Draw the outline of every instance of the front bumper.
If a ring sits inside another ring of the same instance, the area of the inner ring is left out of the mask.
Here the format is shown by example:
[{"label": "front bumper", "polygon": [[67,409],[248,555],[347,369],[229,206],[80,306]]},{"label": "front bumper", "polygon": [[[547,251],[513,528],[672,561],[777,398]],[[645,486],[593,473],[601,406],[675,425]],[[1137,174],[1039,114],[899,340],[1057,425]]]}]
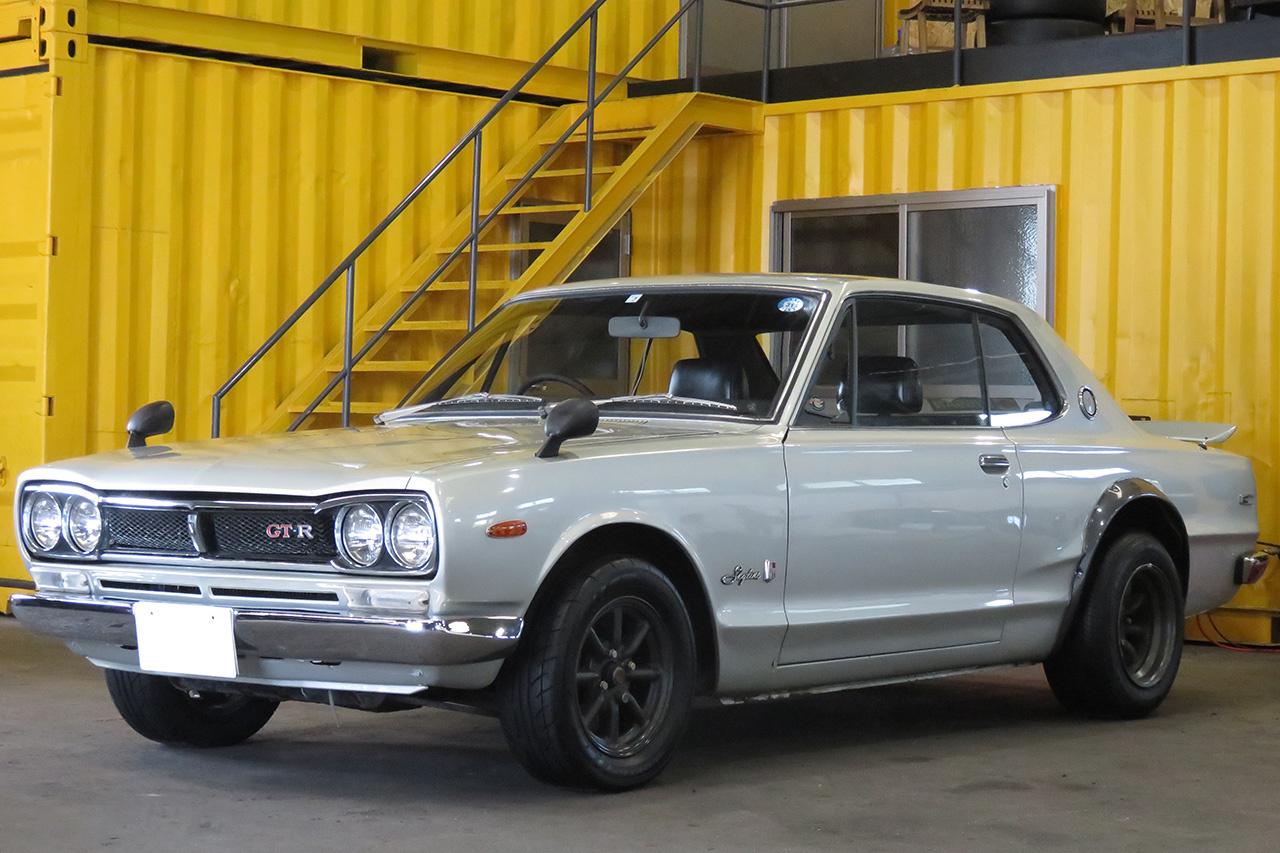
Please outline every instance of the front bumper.
[{"label": "front bumper", "polygon": [[[436,666],[464,665],[501,659],[513,650],[523,627],[519,617],[487,617],[456,620],[368,617],[271,610],[232,609],[237,654],[246,657],[310,661],[367,662]],[[14,595],[11,599],[12,614],[27,628],[71,642],[92,643],[128,648],[138,645],[130,603],[44,595]]]}]

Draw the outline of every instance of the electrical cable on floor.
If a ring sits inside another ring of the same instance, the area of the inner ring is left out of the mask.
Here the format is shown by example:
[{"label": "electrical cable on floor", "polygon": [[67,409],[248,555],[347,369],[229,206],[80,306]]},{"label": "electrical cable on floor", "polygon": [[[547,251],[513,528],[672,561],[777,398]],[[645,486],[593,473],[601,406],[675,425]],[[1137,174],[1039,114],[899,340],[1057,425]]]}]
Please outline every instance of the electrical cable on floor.
[{"label": "electrical cable on floor", "polygon": [[[1205,639],[1217,647],[1232,651],[1254,653],[1280,653],[1280,644],[1265,644],[1245,646],[1233,643],[1217,625],[1210,614],[1200,614],[1195,617],[1197,626]],[[1210,625],[1222,640],[1215,640],[1204,628],[1202,620],[1207,619]]]}]

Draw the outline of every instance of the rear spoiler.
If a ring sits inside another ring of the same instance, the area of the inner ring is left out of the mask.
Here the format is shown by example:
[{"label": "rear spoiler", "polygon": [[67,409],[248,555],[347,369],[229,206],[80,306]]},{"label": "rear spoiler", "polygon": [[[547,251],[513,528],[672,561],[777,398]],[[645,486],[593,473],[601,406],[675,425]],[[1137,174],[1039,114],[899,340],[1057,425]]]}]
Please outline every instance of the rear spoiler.
[{"label": "rear spoiler", "polygon": [[1237,427],[1233,424],[1206,422],[1145,420],[1135,419],[1137,425],[1152,434],[1173,439],[1205,445],[1222,443],[1229,439],[1236,431]]}]

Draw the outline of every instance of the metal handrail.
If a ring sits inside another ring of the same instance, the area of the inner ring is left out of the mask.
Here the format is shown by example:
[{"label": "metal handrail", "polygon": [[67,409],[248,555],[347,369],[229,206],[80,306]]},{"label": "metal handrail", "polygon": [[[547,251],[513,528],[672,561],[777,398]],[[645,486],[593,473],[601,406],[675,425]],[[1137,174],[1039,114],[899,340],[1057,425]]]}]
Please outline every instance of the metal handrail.
[{"label": "metal handrail", "polygon": [[[348,361],[341,372],[331,380],[294,419],[287,429],[296,430],[337,387],[340,382],[349,385],[351,369],[363,359],[470,245],[471,249],[469,277],[469,330],[475,326],[476,282],[476,247],[479,236],[557,153],[583,124],[587,124],[586,175],[592,175],[592,148],[595,110],[627,77],[634,68],[692,7],[701,5],[705,0],[683,0],[679,8],[656,33],[609,82],[603,89],[589,98],[583,111],[494,206],[482,219],[478,215],[478,154],[482,137],[477,132],[474,139],[477,152],[472,194],[472,226],[470,232]],[[594,90],[595,50],[591,48],[589,62],[588,87]],[[584,210],[590,210],[590,179],[584,195]],[[344,404],[344,427],[349,421],[349,407]],[[592,38],[596,31],[593,25]]]},{"label": "metal handrail", "polygon": [[[510,192],[498,207],[481,221],[478,217],[479,171],[482,132],[489,124],[584,26],[590,25],[590,48],[588,78],[588,103],[584,116],[592,117],[588,129],[588,158],[591,154],[595,109],[684,14],[695,4],[701,4],[705,0],[686,0],[652,40],[639,52],[599,95],[594,94],[598,10],[610,0],[595,0],[580,16],[408,193],[356,246],[212,396],[212,437],[220,435],[222,400],[275,346],[340,278],[346,277],[347,300],[344,333],[344,368],[338,378],[330,384],[320,399],[332,392],[339,381],[343,383],[343,426],[349,425],[351,372],[353,367],[390,326],[386,325],[357,353],[352,352],[354,308],[355,264],[376,239],[422,194],[468,145],[474,145],[472,204],[472,232],[424,284],[418,288],[392,322],[399,319],[431,282],[435,281],[469,243],[475,249],[481,232],[515,194]],[[474,326],[476,286],[476,251],[471,252],[469,326]],[[550,157],[544,156],[534,168],[540,168]],[[307,410],[308,415],[320,404],[317,400]],[[556,149],[568,138],[565,134],[557,144]],[[289,427],[295,429],[304,414]],[[581,116],[569,133],[581,124]],[[529,175],[517,187],[527,185]],[[592,165],[588,159],[588,177]]]}]

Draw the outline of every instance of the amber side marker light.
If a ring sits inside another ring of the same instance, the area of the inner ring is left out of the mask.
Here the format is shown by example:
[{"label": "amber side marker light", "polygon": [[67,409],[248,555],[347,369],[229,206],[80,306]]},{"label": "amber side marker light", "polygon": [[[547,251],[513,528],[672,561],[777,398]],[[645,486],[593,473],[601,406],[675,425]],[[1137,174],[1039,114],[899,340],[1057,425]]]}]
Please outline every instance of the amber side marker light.
[{"label": "amber side marker light", "polygon": [[494,538],[506,538],[517,537],[523,535],[527,532],[527,524],[523,521],[515,520],[496,523],[487,529],[487,536]]}]

